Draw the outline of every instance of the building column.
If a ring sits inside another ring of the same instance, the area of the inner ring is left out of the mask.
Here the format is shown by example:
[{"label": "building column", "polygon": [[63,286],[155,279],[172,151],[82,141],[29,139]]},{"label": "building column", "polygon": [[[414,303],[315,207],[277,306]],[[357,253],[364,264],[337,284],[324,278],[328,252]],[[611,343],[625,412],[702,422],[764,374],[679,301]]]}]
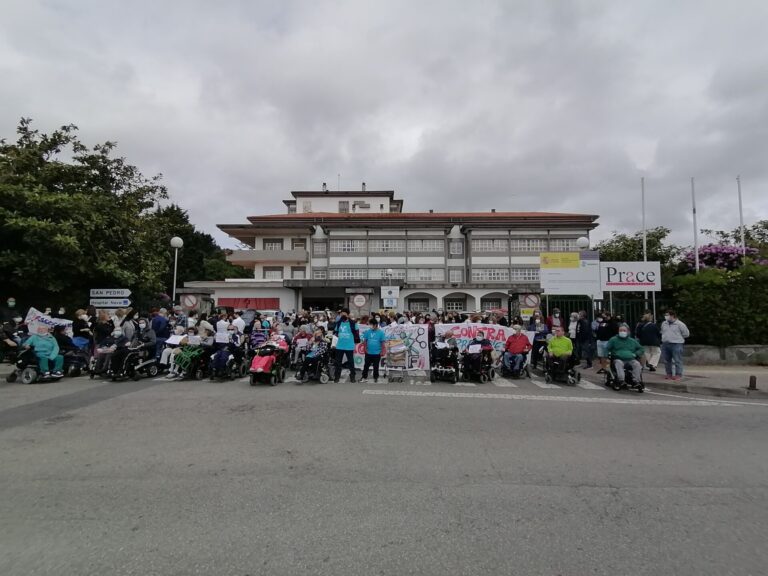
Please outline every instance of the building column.
[{"label": "building column", "polygon": [[297,288],[295,289],[296,295],[296,313],[298,314],[302,308],[303,306],[303,295],[302,288]]}]

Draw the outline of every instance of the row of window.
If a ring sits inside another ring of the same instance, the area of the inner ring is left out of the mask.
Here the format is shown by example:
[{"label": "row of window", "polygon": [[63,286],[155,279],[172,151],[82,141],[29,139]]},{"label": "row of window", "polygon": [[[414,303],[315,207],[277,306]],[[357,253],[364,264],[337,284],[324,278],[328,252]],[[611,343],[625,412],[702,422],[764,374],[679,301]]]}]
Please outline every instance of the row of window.
[{"label": "row of window", "polygon": [[[471,244],[473,253],[537,252],[549,251],[572,251],[577,249],[575,239],[551,239],[548,247],[546,239],[483,239],[472,239]],[[406,248],[408,252],[443,252],[445,248],[445,240],[439,239],[407,240],[382,240],[367,240],[367,251],[372,252],[405,252]],[[337,253],[359,253],[366,252],[366,240],[353,240],[330,240],[330,251]],[[454,255],[462,255],[464,251],[464,242],[460,240],[450,240],[449,245],[449,254]],[[326,242],[313,242],[313,252],[315,256],[325,256],[328,248]]]},{"label": "row of window", "polygon": [[[443,308],[447,311],[466,311],[466,299],[462,298],[445,298],[443,302]],[[408,298],[407,307],[410,311],[417,312],[424,312],[429,311],[429,300],[425,298]],[[501,308],[502,302],[501,298],[483,298],[481,301],[481,310],[492,310]]]},{"label": "row of window", "polygon": [[[362,253],[367,251],[381,253],[406,251],[414,253],[423,252],[443,252],[445,248],[445,241],[441,239],[429,239],[407,240],[393,240],[388,239],[374,240],[362,240],[330,240],[330,251],[338,253]],[[574,239],[550,239],[548,249],[546,239],[473,239],[471,243],[472,251],[478,253],[498,252],[505,253],[509,251],[516,252],[570,251],[578,249]],[[279,251],[284,249],[284,239],[264,239],[263,243],[265,251]],[[460,240],[450,240],[449,245],[449,254],[454,255],[462,255],[464,251],[464,242]],[[313,256],[326,256],[328,248],[327,242],[313,242]],[[291,249],[305,249],[307,242],[303,239],[291,239]]]},{"label": "row of window", "polygon": [[[358,279],[401,279],[410,282],[445,282],[445,270],[441,268],[432,268],[392,269],[391,277],[387,275],[387,269],[343,268],[331,268],[330,270],[322,269],[313,269],[313,279],[328,279],[335,280]],[[491,268],[473,268],[471,278],[473,282],[535,281],[539,281],[539,268],[515,268],[511,269]],[[448,269],[448,283],[464,283],[463,269],[457,268]]]}]

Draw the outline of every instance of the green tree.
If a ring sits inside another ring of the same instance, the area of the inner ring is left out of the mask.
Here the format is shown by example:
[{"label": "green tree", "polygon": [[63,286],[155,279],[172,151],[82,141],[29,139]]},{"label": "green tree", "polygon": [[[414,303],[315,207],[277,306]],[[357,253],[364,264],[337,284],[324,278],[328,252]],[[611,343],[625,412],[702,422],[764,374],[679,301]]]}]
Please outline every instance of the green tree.
[{"label": "green tree", "polygon": [[32,128],[30,119],[22,119],[17,129],[18,139],[12,145],[0,139],[0,271],[5,281],[5,288],[29,303],[66,304],[84,303],[90,287],[119,286],[146,293],[161,289],[165,258],[155,250],[152,236],[142,224],[143,217],[154,204],[168,196],[165,187],[160,184],[160,175],[149,179],[123,158],[112,156],[116,144],[108,142],[88,148],[77,139],[75,125],[64,126],[50,134],[43,134]]},{"label": "green tree", "polygon": [[[750,226],[745,226],[745,243],[748,248],[755,248],[758,252],[758,258],[763,259],[768,259],[768,220],[760,220]],[[705,235],[715,238],[717,243],[732,246],[741,246],[741,235],[740,228],[736,228],[730,231],[703,229],[700,231]]]}]

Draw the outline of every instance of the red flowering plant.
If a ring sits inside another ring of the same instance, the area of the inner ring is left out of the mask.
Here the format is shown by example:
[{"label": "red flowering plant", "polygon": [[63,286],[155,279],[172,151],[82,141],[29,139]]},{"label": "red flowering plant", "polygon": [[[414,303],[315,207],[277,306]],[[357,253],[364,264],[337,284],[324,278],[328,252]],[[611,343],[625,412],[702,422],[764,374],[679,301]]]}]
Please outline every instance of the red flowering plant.
[{"label": "red flowering plant", "polygon": [[[699,262],[700,268],[712,268],[728,270],[734,270],[739,268],[744,264],[743,259],[744,252],[740,246],[721,244],[709,244],[699,247]],[[749,263],[760,265],[768,265],[768,260],[760,258],[760,253],[758,249],[750,247],[746,247],[746,258]],[[695,255],[693,250],[690,250],[684,254],[682,261],[682,267],[688,271],[695,271]]]}]

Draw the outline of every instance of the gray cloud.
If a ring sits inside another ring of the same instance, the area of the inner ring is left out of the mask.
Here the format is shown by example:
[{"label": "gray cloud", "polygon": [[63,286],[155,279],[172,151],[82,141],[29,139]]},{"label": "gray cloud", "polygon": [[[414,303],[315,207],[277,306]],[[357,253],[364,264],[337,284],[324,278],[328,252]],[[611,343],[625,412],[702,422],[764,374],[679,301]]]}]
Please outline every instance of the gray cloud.
[{"label": "gray cloud", "polygon": [[316,188],[325,180],[333,188],[340,172],[343,187],[394,188],[410,209],[583,211],[602,215],[597,237],[640,228],[639,177],[647,176],[648,224],[671,226],[676,241],[691,242],[689,176],[696,176],[700,227],[734,227],[738,222],[734,176],[742,174],[747,221],[768,218],[766,145],[768,126],[768,46],[763,37],[768,25],[768,5],[758,0],[740,2],[737,9],[722,3],[680,2],[400,2],[80,2],[12,0],[5,3],[0,28],[0,135],[11,136],[19,116],[32,116],[42,131],[70,122],[79,124],[84,141],[118,140],[121,152],[148,174],[162,171],[173,198],[190,210],[194,222],[224,241],[214,224],[244,222],[247,214],[283,212],[281,201],[291,189]]}]

